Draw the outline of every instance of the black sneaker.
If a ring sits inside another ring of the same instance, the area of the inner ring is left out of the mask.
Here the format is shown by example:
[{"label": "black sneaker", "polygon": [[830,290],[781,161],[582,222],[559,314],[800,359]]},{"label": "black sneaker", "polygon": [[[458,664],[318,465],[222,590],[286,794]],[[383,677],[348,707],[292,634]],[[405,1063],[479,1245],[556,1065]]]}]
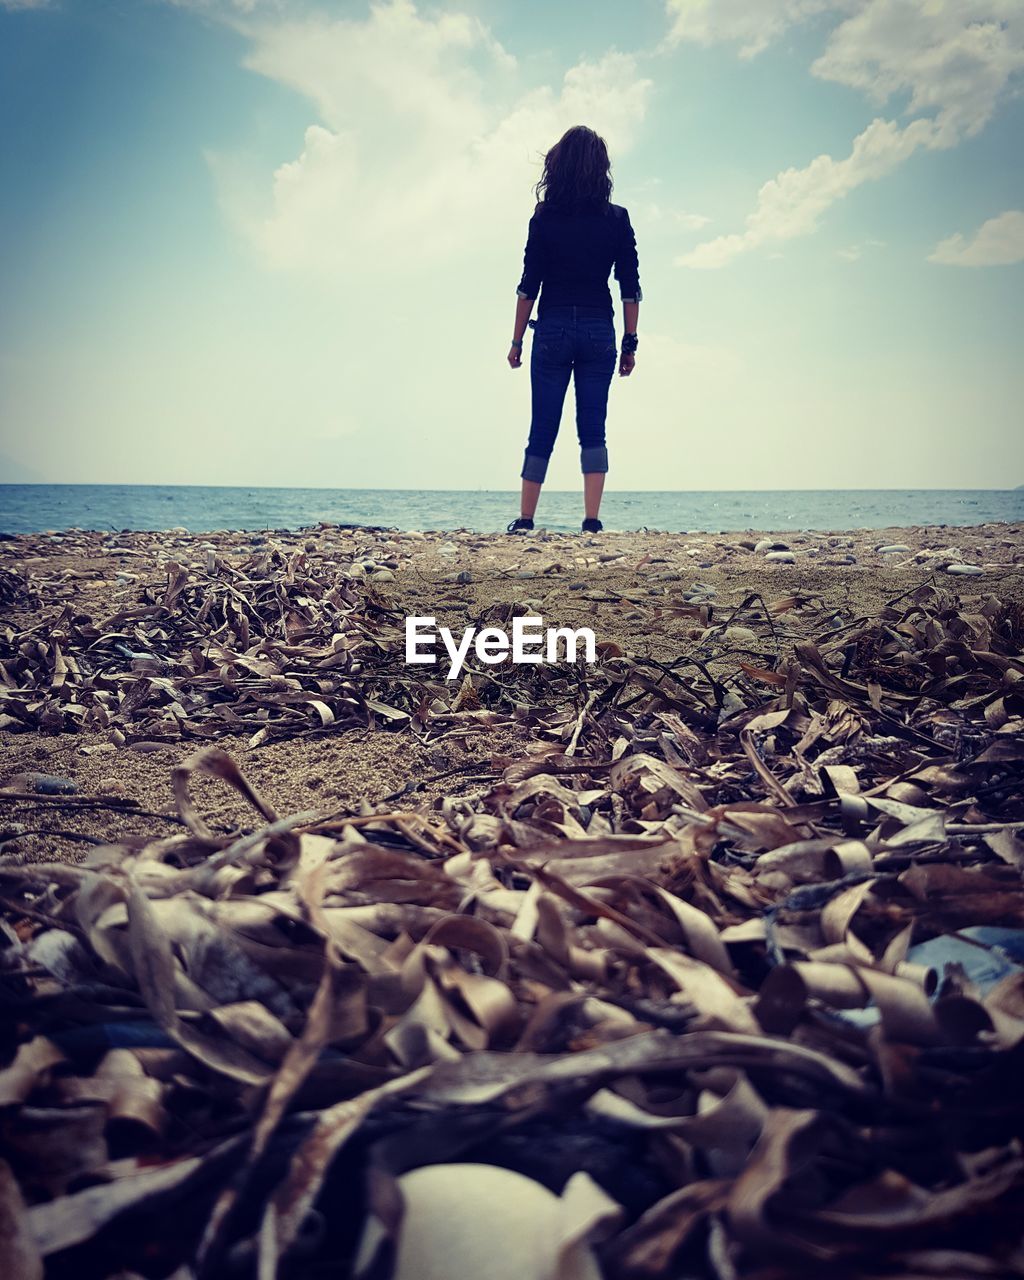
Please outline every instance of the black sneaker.
[{"label": "black sneaker", "polygon": [[585,518],[582,523],[581,533],[600,533],[603,529],[603,524],[598,518]]},{"label": "black sneaker", "polygon": [[521,517],[512,521],[507,527],[507,533],[514,534],[525,533],[533,530],[534,526],[533,518],[527,517]]}]

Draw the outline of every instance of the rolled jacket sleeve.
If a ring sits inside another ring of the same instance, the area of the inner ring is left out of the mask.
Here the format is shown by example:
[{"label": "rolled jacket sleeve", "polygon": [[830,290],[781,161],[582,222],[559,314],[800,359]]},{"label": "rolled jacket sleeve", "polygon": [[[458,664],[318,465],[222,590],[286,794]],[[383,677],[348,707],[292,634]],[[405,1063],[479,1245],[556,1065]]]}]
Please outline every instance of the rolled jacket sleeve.
[{"label": "rolled jacket sleeve", "polygon": [[538,223],[538,218],[535,213],[530,219],[527,242],[524,253],[524,269],[516,292],[518,296],[533,299],[538,295],[543,277],[543,260],[541,238]]},{"label": "rolled jacket sleeve", "polygon": [[614,267],[614,275],[620,286],[621,301],[639,303],[643,299],[639,280],[638,259],[635,235],[627,210],[623,208],[622,225],[620,229],[620,239]]}]

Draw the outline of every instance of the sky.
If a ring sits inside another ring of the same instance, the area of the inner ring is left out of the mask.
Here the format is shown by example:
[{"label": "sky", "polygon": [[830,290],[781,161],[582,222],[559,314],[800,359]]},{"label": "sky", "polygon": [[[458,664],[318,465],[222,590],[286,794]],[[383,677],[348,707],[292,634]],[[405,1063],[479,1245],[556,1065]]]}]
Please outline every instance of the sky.
[{"label": "sky", "polygon": [[[1008,0],[460,0],[437,5],[400,0],[0,0],[0,481],[514,489],[530,422],[529,335],[521,369],[507,364],[527,227],[544,153],[570,125],[588,124],[608,142],[616,203],[626,205],[637,236],[642,293],[636,372],[611,384],[608,413],[609,483],[620,489],[1011,488],[1024,483],[1024,163],[1024,3]],[[560,489],[580,484],[571,388],[547,482]]]}]

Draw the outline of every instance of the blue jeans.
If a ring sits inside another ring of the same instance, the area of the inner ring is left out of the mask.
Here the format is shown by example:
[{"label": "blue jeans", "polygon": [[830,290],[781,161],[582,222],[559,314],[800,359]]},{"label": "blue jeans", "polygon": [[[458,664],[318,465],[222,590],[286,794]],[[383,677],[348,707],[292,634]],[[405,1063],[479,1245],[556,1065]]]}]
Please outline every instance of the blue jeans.
[{"label": "blue jeans", "polygon": [[543,483],[559,427],[570,375],[574,373],[577,429],[583,473],[608,472],[605,426],[609,391],[618,356],[613,316],[605,309],[581,305],[559,305],[546,308],[543,316],[529,323],[534,329],[531,357],[532,419],[521,478]]}]

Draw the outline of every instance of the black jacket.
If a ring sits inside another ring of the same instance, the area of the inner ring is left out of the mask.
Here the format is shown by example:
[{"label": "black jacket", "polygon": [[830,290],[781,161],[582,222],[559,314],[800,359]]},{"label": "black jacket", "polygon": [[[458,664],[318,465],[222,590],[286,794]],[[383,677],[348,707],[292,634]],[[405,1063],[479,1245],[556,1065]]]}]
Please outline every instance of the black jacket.
[{"label": "black jacket", "polygon": [[522,275],[516,292],[520,297],[536,298],[539,292],[538,317],[542,316],[546,305],[578,304],[605,308],[613,314],[613,305],[608,283],[609,274],[613,267],[623,301],[641,301],[635,235],[626,208],[609,202],[605,208],[595,212],[571,214],[547,209],[542,203],[530,220]]}]

